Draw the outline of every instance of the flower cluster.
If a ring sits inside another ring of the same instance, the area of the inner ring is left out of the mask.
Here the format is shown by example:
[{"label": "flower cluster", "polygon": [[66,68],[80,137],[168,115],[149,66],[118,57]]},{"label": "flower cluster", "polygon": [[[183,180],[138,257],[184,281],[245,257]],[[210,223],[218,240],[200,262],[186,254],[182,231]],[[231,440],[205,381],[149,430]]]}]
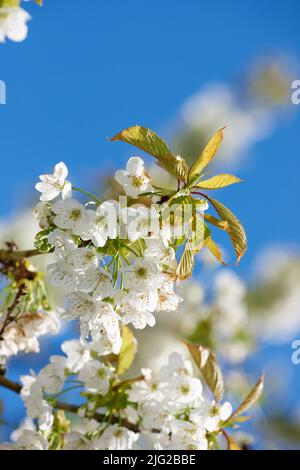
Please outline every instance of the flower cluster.
[{"label": "flower cluster", "polygon": [[204,395],[201,380],[194,376],[192,364],[178,353],[172,353],[169,357],[168,364],[162,367],[156,377],[150,369],[142,369],[144,380],[134,384],[129,392],[129,400],[138,403],[138,413],[141,418],[141,429],[153,444],[156,449],[169,449],[204,450],[213,445],[213,437],[219,433],[223,423],[229,418],[232,412],[232,405],[228,402],[220,404]]},{"label": "flower cluster", "polygon": [[[6,250],[0,250],[0,270],[10,281],[2,308],[0,354],[5,358],[20,351],[38,351],[38,335],[58,330],[58,321],[52,311],[43,274],[35,270],[27,258],[40,254],[50,253],[52,258],[46,269],[51,286],[61,288],[66,301],[60,315],[65,320],[78,320],[80,327],[80,338],[64,342],[61,347],[65,355],[51,355],[49,363],[36,374],[32,371],[21,378],[22,386],[0,375],[0,384],[20,393],[26,407],[28,418],[12,436],[13,444],[5,444],[4,448],[23,449],[94,449],[122,450],[136,448],[141,445],[157,449],[216,449],[220,447],[220,436],[225,437],[228,449],[232,443],[223,428],[237,424],[237,417],[259,398],[263,384],[263,377],[234,413],[230,402],[224,402],[224,378],[213,351],[198,345],[186,343],[202,378],[195,375],[191,362],[176,353],[171,354],[168,363],[156,374],[144,367],[140,376],[124,380],[123,376],[133,363],[137,349],[137,342],[130,328],[141,329],[155,325],[158,312],[177,312],[182,299],[178,294],[177,285],[192,275],[196,256],[205,246],[219,262],[224,263],[221,252],[212,238],[208,223],[228,232],[239,263],[247,248],[246,236],[242,226],[233,213],[219,202],[201,192],[241,181],[233,175],[219,175],[203,181],[203,170],[213,159],[222,139],[222,128],[216,133],[190,170],[184,158],[173,154],[162,139],[149,129],[135,125],[116,135],[112,140],[122,140],[147,151],[157,159],[159,165],[177,179],[176,189],[167,189],[154,185],[140,157],[130,157],[125,170],[118,170],[114,176],[126,195],[116,199],[102,201],[95,195],[73,186],[68,179],[68,169],[62,161],[56,165],[53,174],[42,175],[35,188],[42,194],[34,213],[41,229],[35,237],[35,250],[18,251],[15,244],[8,244]],[[76,394],[79,406],[60,401],[60,397],[71,391]],[[221,219],[205,213],[209,205],[213,206]],[[89,198],[85,201],[74,199],[75,190]],[[78,419],[70,421],[65,413],[76,413]],[[226,299],[226,289],[221,287],[222,296]]]},{"label": "flower cluster", "polygon": [[[206,450],[216,445],[216,438],[220,433],[223,425],[233,412],[230,402],[220,404],[204,395],[201,380],[194,376],[192,364],[182,356],[176,353],[171,354],[168,362],[155,377],[150,369],[143,369],[140,377],[132,381],[116,382],[116,368],[107,362],[106,358],[111,351],[107,341],[86,344],[78,340],[71,340],[63,343],[61,348],[67,356],[51,356],[50,361],[39,373],[21,377],[23,385],[21,392],[29,418],[13,436],[16,443],[11,446],[18,449],[36,449],[61,448],[66,449],[123,450],[137,448],[138,440],[146,441],[149,448],[168,449]],[[64,419],[64,426],[57,426],[57,414],[54,410],[57,405],[57,397],[69,389],[64,387],[75,383],[74,388],[84,388],[85,402],[77,408],[78,419],[75,425]],[[34,428],[32,419],[38,419],[38,431]],[[118,416],[122,416],[117,424]]]},{"label": "flower cluster", "polygon": [[[64,287],[68,291],[67,308],[63,318],[70,320],[79,319],[83,338],[91,336],[94,341],[104,332],[114,346],[114,352],[118,353],[120,345],[120,324],[131,324],[136,328],[141,329],[155,324],[155,311],[175,311],[181,299],[175,292],[175,273],[177,264],[170,234],[159,222],[162,209],[153,209],[141,204],[123,208],[118,201],[111,200],[100,203],[95,203],[89,208],[71,197],[71,185],[66,179],[68,173],[64,163],[56,164],[54,175],[41,175],[42,182],[35,187],[42,192],[41,201],[34,211],[43,230],[40,234],[40,241],[54,253],[55,262],[47,266],[51,285]],[[149,189],[149,179],[146,175],[143,161],[137,157],[132,157],[127,164],[126,171],[117,171],[116,178],[124,183],[125,191],[136,196]],[[123,224],[127,229],[123,239],[120,233]],[[58,194],[62,194],[62,199],[50,203]]]},{"label": "flower cluster", "polygon": [[19,352],[32,353],[37,353],[40,351],[39,340],[38,342],[39,337],[48,334],[57,334],[59,330],[59,321],[57,316],[54,312],[40,311],[35,312],[28,312],[21,315],[18,321],[14,321],[9,324],[3,333],[0,343],[0,364],[5,365],[9,357],[18,354]]}]

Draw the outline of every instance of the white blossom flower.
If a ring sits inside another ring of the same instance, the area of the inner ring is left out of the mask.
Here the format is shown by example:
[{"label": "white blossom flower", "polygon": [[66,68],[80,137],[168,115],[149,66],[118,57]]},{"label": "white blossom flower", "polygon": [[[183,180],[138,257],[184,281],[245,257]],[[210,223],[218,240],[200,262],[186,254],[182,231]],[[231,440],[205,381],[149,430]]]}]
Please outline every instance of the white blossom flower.
[{"label": "white blossom flower", "polygon": [[88,214],[84,206],[77,201],[70,198],[71,199],[60,200],[54,203],[52,207],[53,212],[57,215],[54,218],[54,222],[59,228],[64,229],[68,229],[72,230],[74,235],[80,235],[86,228],[89,222]]},{"label": "white blossom flower", "polygon": [[118,318],[116,318],[115,323],[115,331],[111,331],[110,338],[108,336],[106,331],[104,328],[92,330],[91,332],[92,342],[89,342],[87,346],[91,353],[96,353],[100,355],[100,356],[104,356],[112,353],[118,355],[120,352],[122,345],[122,337],[121,337]]},{"label": "white blossom flower", "polygon": [[127,227],[127,231],[128,239],[133,242],[141,238],[146,239],[150,237],[159,237],[160,226],[159,223],[159,211],[154,207],[149,208],[143,205],[139,205],[137,206],[132,206],[127,208],[123,208],[121,211],[122,220],[126,223]]},{"label": "white blossom flower", "polygon": [[191,423],[187,421],[176,419],[169,424],[171,432],[170,435],[170,443],[165,446],[165,449],[182,450],[207,450],[208,446],[205,430],[202,428]]},{"label": "white blossom flower", "polygon": [[37,183],[35,187],[38,191],[42,193],[40,197],[40,201],[49,201],[55,198],[61,193],[63,199],[71,197],[72,193],[72,188],[71,183],[66,180],[68,174],[68,170],[66,166],[63,162],[61,162],[57,164],[56,163],[54,172],[52,175],[48,174],[42,175],[40,176],[41,182]]},{"label": "white blossom flower", "polygon": [[27,353],[32,352],[37,353],[40,351],[38,337],[47,334],[57,334],[59,330],[59,322],[55,312],[35,312],[33,313],[25,313],[19,318],[17,322],[13,322],[8,325],[3,334],[3,341],[0,342],[0,357],[2,356],[7,359],[10,356],[18,354],[18,352],[23,351]]},{"label": "white blossom flower", "polygon": [[202,400],[202,385],[200,380],[196,378],[192,377],[193,378],[181,375],[174,376],[168,381],[169,387],[169,395],[172,400],[178,403],[183,403],[188,404],[194,402],[195,400],[200,401]]},{"label": "white blossom flower", "polygon": [[128,293],[120,292],[115,298],[118,313],[120,313],[122,320],[124,324],[132,323],[135,328],[140,329],[146,328],[147,323],[150,327],[155,325],[155,318],[153,314],[157,307],[158,303],[158,295],[157,290],[152,290],[147,288],[141,292],[137,292],[133,290]]},{"label": "white blossom flower", "polygon": [[139,434],[132,431],[124,427],[119,426],[117,423],[106,428],[99,441],[98,445],[101,449],[108,450],[127,450],[132,449],[134,444],[137,440],[139,438]]},{"label": "white blossom flower", "polygon": [[43,368],[41,370],[38,375],[38,381],[41,386],[46,393],[51,394],[56,394],[60,392],[64,384],[65,376],[64,369],[66,365],[66,358],[59,356],[50,356],[50,363]]},{"label": "white blossom flower", "polygon": [[160,288],[158,292],[158,302],[157,311],[164,311],[168,312],[175,311],[177,310],[179,305],[183,300],[183,298],[173,292],[171,293],[166,290],[162,288]]},{"label": "white blossom flower", "polygon": [[82,317],[92,318],[96,311],[96,304],[90,295],[82,292],[74,292],[68,296],[69,304],[67,311],[64,315],[66,319],[74,319]]},{"label": "white blossom flower", "polygon": [[50,405],[43,397],[43,390],[42,386],[39,382],[37,377],[32,373],[32,375],[21,376],[21,381],[23,385],[21,392],[21,396],[24,401],[27,411],[29,417],[39,419],[39,428],[42,430],[46,430],[50,429],[53,423],[52,407]]},{"label": "white blossom flower", "polygon": [[93,445],[92,443],[85,435],[78,431],[70,431],[72,432],[67,432],[64,436],[64,442],[63,449],[66,450],[93,450]]},{"label": "white blossom flower", "polygon": [[129,397],[130,401],[139,403],[144,404],[150,401],[161,402],[164,398],[164,388],[167,385],[154,376],[151,369],[142,369],[142,373],[144,377],[144,380],[139,381],[133,384],[131,388],[128,392]]},{"label": "white blossom flower", "polygon": [[163,402],[158,401],[149,399],[149,397],[145,397],[145,402],[142,406],[142,417],[143,415],[142,426],[144,430],[150,431],[153,429],[168,429],[168,423],[173,419],[173,415]]},{"label": "white blossom flower", "polygon": [[36,427],[32,419],[26,416],[21,422],[18,427],[18,428],[13,431],[10,436],[10,438],[13,442],[17,442],[17,441],[21,436],[25,430],[36,431]]},{"label": "white blossom flower", "polygon": [[142,159],[138,157],[131,157],[128,161],[126,166],[126,170],[118,170],[115,174],[115,178],[118,183],[123,187],[125,191],[128,196],[135,197],[144,192],[151,191],[152,188],[150,184],[150,178],[146,175],[144,167],[144,163]]},{"label": "white blossom flower", "polygon": [[191,412],[190,419],[204,428],[209,432],[214,432],[218,430],[222,421],[226,421],[232,413],[232,405],[228,402],[226,402],[221,405],[214,401],[204,400],[201,404],[199,408]]},{"label": "white blossom flower", "polygon": [[89,393],[105,395],[108,393],[110,386],[110,379],[113,373],[111,369],[109,368],[103,363],[97,360],[91,360],[86,363],[84,367],[80,370],[79,375],[79,380],[83,381],[85,385],[85,390]]},{"label": "white blossom flower", "polygon": [[88,210],[89,221],[85,228],[81,234],[81,238],[84,240],[91,240],[95,247],[103,247],[106,243],[108,238],[115,239],[117,235],[117,231],[119,208],[119,204],[117,201],[109,200],[99,205],[96,210]]},{"label": "white blossom flower", "polygon": [[159,287],[159,279],[160,281],[157,265],[152,261],[141,258],[136,258],[131,268],[125,268],[124,272],[125,276],[124,285],[125,289],[133,289],[137,291],[142,291],[146,288],[155,288]]},{"label": "white blossom flower", "polygon": [[169,355],[168,361],[167,365],[161,367],[159,373],[161,379],[164,380],[170,379],[171,377],[178,376],[192,377],[193,373],[193,369],[191,361],[185,359],[181,354],[174,352]]},{"label": "white blossom flower", "polygon": [[27,429],[25,429],[21,435],[18,438],[14,446],[15,449],[22,450],[47,450],[49,446],[49,445],[45,437],[41,434],[35,431]]},{"label": "white blossom flower", "polygon": [[24,40],[27,36],[28,30],[27,23],[31,17],[23,8],[19,7],[6,7],[0,8],[0,42],[5,42],[6,37],[11,40],[16,42],[20,42]]},{"label": "white blossom flower", "polygon": [[54,255],[56,259],[61,260],[65,259],[69,252],[73,251],[77,247],[76,243],[74,239],[69,232],[62,230],[58,229],[54,229],[48,236],[48,242],[55,247]]},{"label": "white blossom flower", "polygon": [[66,367],[70,372],[76,373],[80,371],[90,359],[90,352],[87,344],[82,341],[78,340],[63,341],[61,348],[63,352],[67,355],[66,362]]},{"label": "white blossom flower", "polygon": [[[81,323],[81,330],[83,336],[88,336],[89,332],[92,332],[93,339],[97,340],[103,334],[107,336],[108,340],[112,343],[114,352],[117,349],[119,348],[120,340],[120,331],[119,322],[120,318],[114,310],[111,304],[107,302],[97,301],[93,302],[94,310],[89,312],[82,318]],[[90,299],[92,298],[85,294],[85,295]],[[116,349],[115,348],[114,342],[116,345]]]},{"label": "white blossom flower", "polygon": [[70,252],[67,256],[66,261],[76,273],[80,274],[84,274],[88,271],[95,270],[98,266],[100,258],[94,249],[82,247],[81,248],[77,248]]},{"label": "white blossom flower", "polygon": [[71,266],[67,263],[63,261],[58,261],[60,262],[50,264],[47,268],[48,272],[48,276],[51,284],[54,286],[58,286],[63,287],[69,292],[74,291],[78,283],[78,279]]},{"label": "white blossom flower", "polygon": [[146,242],[146,248],[144,252],[144,257],[151,259],[157,263],[168,265],[172,263],[175,259],[175,252],[173,248],[168,246],[164,242],[161,238],[149,238],[145,240]]},{"label": "white blossom flower", "polygon": [[112,277],[109,271],[100,268],[96,270],[86,273],[85,276],[79,279],[78,290],[85,292],[90,293],[95,300],[101,300],[112,295],[113,292]]}]

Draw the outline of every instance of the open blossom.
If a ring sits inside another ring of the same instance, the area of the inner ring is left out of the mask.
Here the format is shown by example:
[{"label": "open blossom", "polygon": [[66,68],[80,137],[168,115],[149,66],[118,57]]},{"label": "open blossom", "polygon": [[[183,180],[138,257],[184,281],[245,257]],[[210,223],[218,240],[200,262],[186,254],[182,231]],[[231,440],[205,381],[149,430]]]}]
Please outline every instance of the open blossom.
[{"label": "open blossom", "polygon": [[40,197],[40,201],[50,201],[55,198],[61,193],[63,199],[71,197],[72,193],[72,188],[71,183],[66,180],[68,174],[68,170],[66,166],[63,162],[61,162],[55,165],[55,169],[53,175],[49,174],[41,175],[40,178],[41,182],[37,183],[35,187],[38,191],[42,193]]},{"label": "open blossom", "polygon": [[48,276],[50,281],[53,286],[57,286],[64,287],[67,291],[71,292],[75,290],[78,283],[78,279],[71,266],[67,263],[63,261],[58,261],[60,262],[50,264],[47,268],[48,270]]},{"label": "open blossom", "polygon": [[222,421],[226,421],[232,413],[232,406],[228,401],[222,404],[218,404],[214,401],[204,400],[199,409],[191,413],[191,420],[199,424],[208,431],[211,432],[218,430]]},{"label": "open blossom", "polygon": [[83,248],[78,248],[70,252],[67,256],[66,261],[70,265],[74,272],[80,274],[84,274],[88,271],[96,269],[99,263],[100,258],[97,254],[95,250],[89,248],[81,247]]},{"label": "open blossom", "polygon": [[56,259],[60,260],[64,260],[68,254],[76,248],[76,243],[74,239],[71,234],[67,232],[60,229],[55,229],[51,231],[48,237],[48,242],[55,247],[54,254]]},{"label": "open blossom", "polygon": [[125,191],[128,196],[135,197],[144,192],[150,191],[152,189],[150,183],[150,178],[146,175],[144,167],[144,163],[142,159],[138,157],[131,157],[128,161],[126,166],[126,170],[118,170],[115,174],[115,178],[118,183],[123,186]]},{"label": "open blossom", "polygon": [[95,300],[101,300],[112,295],[113,291],[112,278],[110,273],[106,270],[99,268],[99,269],[88,272],[79,280],[78,289],[84,292],[90,293]]},{"label": "open blossom", "polygon": [[88,214],[85,208],[82,204],[75,200],[70,198],[71,199],[60,200],[54,203],[52,207],[53,211],[56,215],[54,218],[54,222],[59,228],[64,229],[71,229],[74,235],[79,235],[84,231],[87,226],[89,221]]},{"label": "open blossom", "polygon": [[157,288],[160,280],[158,271],[157,266],[153,261],[147,260],[138,257],[130,268],[125,268],[125,276],[124,287],[127,289],[133,288],[137,291],[142,290],[142,291],[146,288]]},{"label": "open blossom", "polygon": [[63,386],[65,378],[65,374],[64,370],[66,363],[65,358],[60,356],[50,356],[50,363],[41,370],[38,375],[38,380],[39,384],[43,387],[44,391],[49,394],[56,394],[60,392]]},{"label": "open blossom", "polygon": [[23,8],[19,7],[4,7],[0,9],[0,42],[5,42],[6,37],[11,40],[16,42],[20,42],[24,40],[27,36],[28,30],[27,23],[31,17]]},{"label": "open blossom", "polygon": [[86,363],[90,360],[90,352],[87,347],[87,344],[82,341],[78,340],[70,340],[64,342],[61,347],[62,350],[67,356],[65,363],[67,369],[72,372],[76,373],[84,367]]},{"label": "open blossom", "polygon": [[110,387],[110,379],[112,375],[112,371],[103,363],[97,360],[91,360],[86,363],[84,367],[80,370],[79,375],[79,380],[83,381],[85,385],[86,392],[91,393],[97,393],[105,396],[108,392]]},{"label": "open blossom", "polygon": [[104,432],[99,441],[98,445],[101,449],[108,450],[127,450],[132,449],[134,444],[137,440],[139,438],[139,434],[132,431],[124,427],[120,426],[116,424],[108,427]]},{"label": "open blossom", "polygon": [[95,247],[103,247],[105,244],[108,238],[115,239],[117,235],[117,226],[119,211],[119,204],[115,201],[105,201],[94,210],[89,210],[87,211],[89,218],[89,220],[85,228],[81,234],[81,238],[84,240],[91,240]]},{"label": "open blossom", "polygon": [[69,306],[65,315],[65,318],[70,319],[74,319],[82,317],[86,317],[91,318],[95,314],[96,310],[96,304],[90,295],[80,292],[73,292],[69,297]]},{"label": "open blossom", "polygon": [[146,327],[146,325],[153,326],[155,325],[155,318],[153,314],[157,308],[158,302],[158,297],[157,290],[152,290],[147,288],[143,291],[139,292],[133,290],[127,293],[121,292],[114,298],[117,305],[117,310],[121,317],[123,323],[127,324],[132,323],[135,328],[142,329]]},{"label": "open blossom", "polygon": [[26,429],[23,432],[18,438],[13,448],[20,450],[46,450],[49,448],[49,444],[45,437],[41,434],[35,431]]},{"label": "open blossom", "polygon": [[42,386],[35,375],[28,375],[26,376],[21,376],[21,381],[23,385],[21,392],[21,396],[24,401],[27,411],[28,416],[32,418],[38,418],[39,422],[39,429],[44,430],[50,429],[53,423],[52,406],[43,398],[43,390]]},{"label": "open blossom", "polygon": [[[170,433],[162,439],[162,444],[161,448],[172,450],[207,450],[208,446],[205,430],[202,428],[190,422],[178,419],[174,419],[169,423],[168,428],[170,429]],[[156,448],[160,448],[159,444]]]},{"label": "open blossom", "polygon": [[150,237],[159,237],[160,230],[159,221],[159,210],[154,207],[149,208],[143,205],[139,205],[138,207],[133,207],[123,208],[121,212],[122,219],[127,222],[127,232],[129,240],[133,242],[141,238],[146,239]]},{"label": "open blossom", "polygon": [[24,314],[15,322],[10,323],[5,330],[3,334],[3,339],[0,343],[0,356],[4,362],[11,356],[16,354],[21,351],[28,353],[31,352],[38,353],[40,349],[39,344],[39,337],[46,334],[57,334],[59,330],[59,323],[58,318],[54,312],[29,312]]}]

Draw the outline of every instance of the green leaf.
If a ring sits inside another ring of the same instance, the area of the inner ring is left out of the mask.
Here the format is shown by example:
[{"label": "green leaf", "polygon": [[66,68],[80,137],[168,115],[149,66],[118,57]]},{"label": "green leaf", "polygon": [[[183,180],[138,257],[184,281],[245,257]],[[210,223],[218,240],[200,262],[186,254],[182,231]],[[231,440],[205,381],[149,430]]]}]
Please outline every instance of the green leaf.
[{"label": "green leaf", "polygon": [[150,129],[137,125],[128,128],[120,132],[110,139],[113,141],[122,141],[130,144],[148,153],[156,158],[158,164],[176,178],[186,182],[188,170],[185,160],[179,156],[174,156],[170,149],[163,139],[158,136],[155,132]]},{"label": "green leaf", "polygon": [[51,251],[51,250],[55,247],[48,242],[48,238],[50,231],[48,230],[42,230],[36,234],[35,239],[34,246],[42,253],[47,253]]},{"label": "green leaf", "polygon": [[256,384],[243,401],[240,405],[232,414],[228,419],[227,422],[232,422],[236,420],[239,416],[251,407],[258,401],[261,396],[263,392],[264,384],[264,375],[263,373]]},{"label": "green leaf", "polygon": [[194,256],[193,245],[191,241],[192,240],[187,240],[180,260],[176,271],[176,276],[180,278],[181,280],[185,280],[189,278],[192,274],[194,269]]},{"label": "green leaf", "polygon": [[205,241],[209,236],[210,238],[210,231],[203,219],[199,216],[195,217],[192,223],[192,236],[191,240],[193,245],[193,250],[194,254],[196,254],[200,252],[205,245]]},{"label": "green leaf", "polygon": [[117,141],[119,140],[130,144],[148,153],[157,158],[164,158],[173,154],[165,142],[153,131],[147,128],[136,125],[125,129],[117,134],[111,138],[111,141]]},{"label": "green leaf", "polygon": [[226,265],[225,261],[223,260],[223,256],[218,246],[214,241],[211,236],[210,236],[205,239],[205,245],[211,253],[217,260],[219,262],[224,265]]},{"label": "green leaf", "polygon": [[217,189],[221,188],[237,183],[241,182],[242,180],[233,175],[229,174],[219,174],[209,179],[198,182],[199,183],[195,186],[198,188],[209,190]]},{"label": "green leaf", "polygon": [[209,223],[221,229],[226,231],[229,229],[229,225],[227,221],[221,220],[209,214],[204,214],[204,219]]},{"label": "green leaf", "polygon": [[133,334],[131,330],[126,326],[122,326],[122,345],[120,353],[118,357],[117,372],[120,375],[124,374],[128,370],[132,364],[134,360],[136,354],[137,348],[137,344]]},{"label": "green leaf", "polygon": [[227,231],[228,233],[237,256],[236,265],[238,264],[241,258],[245,253],[247,249],[247,239],[245,231],[241,223],[237,218],[230,210],[217,200],[206,197],[209,201],[214,207],[220,217],[223,221],[227,221],[229,227]]},{"label": "green leaf", "polygon": [[20,0],[0,0],[0,8],[15,8],[19,6],[20,4]]},{"label": "green leaf", "polygon": [[217,401],[221,401],[223,397],[224,393],[224,381],[222,372],[215,355],[210,349],[203,346],[184,342],[193,358],[201,373],[206,383],[210,389]]},{"label": "green leaf", "polygon": [[194,184],[198,179],[203,171],[209,163],[211,163],[215,156],[217,152],[219,146],[223,138],[223,129],[218,130],[216,134],[210,140],[201,153],[199,157],[194,163],[191,168],[188,175],[188,182],[190,186]]}]

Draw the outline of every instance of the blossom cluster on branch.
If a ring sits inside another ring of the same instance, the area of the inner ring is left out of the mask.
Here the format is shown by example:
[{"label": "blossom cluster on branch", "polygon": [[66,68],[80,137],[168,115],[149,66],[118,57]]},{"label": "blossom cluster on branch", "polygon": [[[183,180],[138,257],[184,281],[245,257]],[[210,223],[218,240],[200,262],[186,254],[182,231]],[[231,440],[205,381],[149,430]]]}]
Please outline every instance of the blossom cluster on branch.
[{"label": "blossom cluster on branch", "polygon": [[[116,171],[115,177],[128,197],[103,201],[87,191],[74,187],[68,180],[68,169],[63,162],[56,164],[53,174],[42,175],[35,188],[42,194],[34,213],[42,229],[36,236],[36,251],[20,252],[12,245],[0,252],[1,271],[9,281],[5,287],[1,321],[0,356],[4,373],[9,357],[19,351],[38,351],[38,336],[48,332],[57,333],[57,315],[68,321],[77,320],[80,326],[80,338],[64,342],[61,347],[66,356],[51,356],[49,364],[37,373],[21,377],[22,385],[11,383],[6,377],[0,378],[0,384],[20,393],[30,418],[14,435],[15,444],[6,444],[7,448],[34,449],[129,449],[138,447],[141,436],[148,447],[159,449],[218,449],[222,435],[229,449],[236,446],[224,428],[236,426],[243,418],[239,416],[260,397],[263,386],[262,377],[236,411],[224,399],[224,378],[213,351],[199,345],[187,344],[201,378],[197,377],[191,362],[175,352],[156,376],[150,369],[142,369],[140,377],[122,378],[129,370],[137,351],[137,342],[130,328],[141,329],[154,326],[158,312],[176,312],[182,299],[177,292],[177,286],[192,275],[197,253],[206,248],[223,264],[223,256],[213,238],[208,224],[227,232],[235,250],[238,263],[246,250],[246,235],[240,222],[230,210],[202,191],[221,188],[241,181],[233,175],[223,174],[204,180],[204,170],[214,158],[223,136],[223,128],[215,134],[190,169],[182,156],[173,155],[165,142],[150,129],[134,126],[119,133],[111,140],[122,140],[154,156],[158,164],[177,180],[177,189],[171,190],[153,185],[141,157],[130,157],[125,170]],[[65,310],[54,314],[48,292],[48,280],[52,288],[62,287],[66,298]],[[51,252],[54,259],[48,266],[46,278],[28,262],[28,257]],[[59,397],[71,390],[78,390],[82,403],[78,406],[59,401]],[[76,191],[88,198],[84,204],[73,197]],[[220,218],[206,213],[211,205]],[[76,420],[66,416],[65,412],[77,414]]]}]

